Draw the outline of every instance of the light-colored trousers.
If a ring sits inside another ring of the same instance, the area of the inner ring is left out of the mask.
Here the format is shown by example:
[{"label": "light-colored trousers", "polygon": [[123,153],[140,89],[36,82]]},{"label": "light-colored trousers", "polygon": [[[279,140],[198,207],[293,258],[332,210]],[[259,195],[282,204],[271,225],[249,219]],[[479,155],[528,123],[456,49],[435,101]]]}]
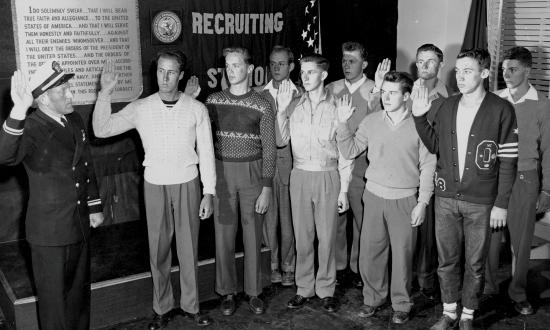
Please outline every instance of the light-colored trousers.
[{"label": "light-colored trousers", "polygon": [[[297,252],[295,277],[296,277],[297,294],[306,297],[311,297],[316,294],[321,298],[334,296],[336,277],[335,245],[337,213],[337,202],[340,189],[339,175],[337,170],[323,171],[306,171],[294,168],[291,173],[290,190],[292,212]],[[318,240],[318,268],[316,276],[314,268],[315,254],[314,241],[316,233]]]},{"label": "light-colored trousers", "polygon": [[197,273],[198,249],[200,189],[198,177],[186,183],[171,185],[155,185],[144,181],[144,192],[148,232],[150,263],[153,282],[153,310],[158,314],[163,314],[173,309],[174,305],[174,297],[170,278],[172,258],[171,251],[171,244],[174,234],[176,241],[176,247],[180,268],[180,281],[181,291],[180,306],[182,310],[191,313],[198,313],[199,307]]}]

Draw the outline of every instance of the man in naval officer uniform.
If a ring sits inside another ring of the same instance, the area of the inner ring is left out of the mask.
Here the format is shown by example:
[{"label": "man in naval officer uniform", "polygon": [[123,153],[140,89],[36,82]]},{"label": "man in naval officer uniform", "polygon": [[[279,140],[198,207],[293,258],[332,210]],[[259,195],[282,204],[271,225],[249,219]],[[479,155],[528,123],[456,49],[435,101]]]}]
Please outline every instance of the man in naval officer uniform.
[{"label": "man in naval officer uniform", "polygon": [[[90,293],[90,264],[89,247],[90,227],[98,227],[103,221],[102,206],[99,197],[89,144],[82,118],[74,112],[68,80],[74,76],[63,71],[56,61],[48,61],[37,69],[29,81],[21,71],[16,71],[11,80],[11,97],[14,104],[9,116],[4,122],[0,131],[0,164],[9,165],[23,164],[27,172],[30,192],[26,216],[26,238],[30,245],[33,272],[38,298],[38,309],[40,328],[44,330],[77,329],[89,329]],[[27,111],[34,101],[38,109],[27,116]]]}]

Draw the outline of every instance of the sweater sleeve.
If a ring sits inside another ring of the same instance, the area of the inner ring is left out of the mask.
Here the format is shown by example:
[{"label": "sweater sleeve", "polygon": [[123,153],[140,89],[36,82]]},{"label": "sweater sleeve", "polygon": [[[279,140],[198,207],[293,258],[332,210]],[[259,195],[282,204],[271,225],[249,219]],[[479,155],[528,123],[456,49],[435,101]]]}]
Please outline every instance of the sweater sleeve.
[{"label": "sweater sleeve", "polygon": [[216,179],[215,160],[211,124],[207,109],[204,105],[200,104],[199,106],[198,117],[196,127],[196,150],[199,160],[199,166],[201,181],[203,185],[203,194],[210,194],[215,195]]},{"label": "sweater sleeve", "polygon": [[423,202],[427,205],[433,193],[434,189],[434,174],[436,166],[436,157],[434,154],[430,153],[420,139],[419,144],[419,164],[420,176],[419,191],[418,202]]},{"label": "sweater sleeve", "polygon": [[350,131],[347,124],[343,123],[339,123],[337,126],[337,133],[336,137],[339,151],[346,159],[354,159],[366,149],[368,144],[367,132],[368,134],[367,121],[367,116],[361,122],[357,130],[354,134]]},{"label": "sweater sleeve", "polygon": [[500,128],[497,154],[499,159],[498,192],[494,205],[500,208],[507,209],[510,196],[517,170],[518,148],[518,135],[516,118],[514,110],[511,104],[506,101],[500,119]]},{"label": "sweater sleeve", "polygon": [[539,143],[541,163],[542,175],[542,190],[549,191],[550,189],[550,102],[545,100],[546,106],[543,107],[543,115],[539,126],[540,132],[540,139]]},{"label": "sweater sleeve", "polygon": [[275,115],[268,102],[266,101],[267,106],[262,116],[260,123],[260,131],[262,147],[262,167],[262,183],[264,187],[272,187],[273,183],[273,179],[275,174],[276,154],[275,129]]},{"label": "sweater sleeve", "polygon": [[427,149],[427,150],[433,154],[438,154],[439,140],[437,129],[439,113],[434,116],[435,117],[432,123],[428,123],[427,114],[420,116],[413,116],[417,132],[420,138]]},{"label": "sweater sleeve", "polygon": [[121,110],[114,114],[112,114],[111,103],[111,96],[100,92],[97,99],[94,109],[92,119],[93,128],[95,136],[102,138],[104,138],[120,134],[136,127],[135,120],[137,109],[134,102],[127,105]]}]

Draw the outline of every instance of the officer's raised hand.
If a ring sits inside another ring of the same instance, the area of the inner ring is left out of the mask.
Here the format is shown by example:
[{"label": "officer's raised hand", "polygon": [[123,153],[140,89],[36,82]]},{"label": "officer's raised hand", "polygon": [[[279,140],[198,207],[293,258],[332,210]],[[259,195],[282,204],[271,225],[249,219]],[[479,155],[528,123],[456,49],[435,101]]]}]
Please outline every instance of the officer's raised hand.
[{"label": "officer's raised hand", "polygon": [[11,78],[11,89],[10,93],[14,106],[10,115],[13,119],[22,120],[25,118],[27,110],[32,104],[34,100],[29,85],[28,80],[26,76],[20,69],[14,72]]}]

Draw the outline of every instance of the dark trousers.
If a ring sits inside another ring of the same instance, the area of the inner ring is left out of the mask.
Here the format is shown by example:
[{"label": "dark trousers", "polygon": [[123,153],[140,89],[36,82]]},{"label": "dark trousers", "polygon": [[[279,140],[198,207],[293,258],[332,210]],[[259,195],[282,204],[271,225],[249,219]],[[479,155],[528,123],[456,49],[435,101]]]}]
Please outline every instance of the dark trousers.
[{"label": "dark trousers", "polygon": [[90,270],[89,247],[88,242],[80,242],[75,244],[63,246],[41,246],[30,244],[31,250],[33,272],[38,298],[38,311],[41,330],[79,330],[89,329],[90,307]]},{"label": "dark trousers", "polygon": [[[509,202],[507,222],[514,257],[513,274],[512,279],[508,288],[508,293],[511,299],[517,302],[526,300],[527,275],[529,264],[531,245],[533,237],[536,214],[536,204],[539,191],[540,183],[539,175],[537,170],[532,170],[528,171],[518,171]],[[499,258],[502,235],[502,231],[493,232],[491,239],[491,247],[487,264],[487,270],[486,274],[487,278],[486,284],[488,287],[487,293],[498,293],[498,289],[495,277],[499,263]]]},{"label": "dark trousers", "polygon": [[251,296],[257,296],[262,292],[261,273],[261,248],[263,221],[264,216],[255,212],[255,203],[262,190],[261,178],[262,164],[261,160],[249,162],[227,162],[216,160],[216,172],[217,176],[216,193],[214,200],[214,214],[216,253],[216,291],[221,295],[233,294],[238,292],[237,275],[235,260],[235,242],[238,226],[239,213],[243,232],[244,258],[244,292]]},{"label": "dark trousers", "polygon": [[434,198],[433,195],[426,209],[426,216],[424,221],[418,228],[417,234],[418,234],[414,258],[415,260],[414,265],[416,265],[416,273],[419,286],[423,289],[434,289],[435,285],[435,280],[438,263],[438,258],[435,234],[435,223]]},{"label": "dark trousers", "polygon": [[435,212],[436,218],[435,225],[438,254],[438,274],[440,282],[442,301],[446,303],[453,303],[459,301],[460,282],[462,278],[461,273],[462,247],[464,246],[464,258],[465,262],[462,289],[462,306],[471,309],[477,309],[484,282],[485,263],[490,240],[489,222],[492,205],[477,204],[451,198],[435,197]]}]

